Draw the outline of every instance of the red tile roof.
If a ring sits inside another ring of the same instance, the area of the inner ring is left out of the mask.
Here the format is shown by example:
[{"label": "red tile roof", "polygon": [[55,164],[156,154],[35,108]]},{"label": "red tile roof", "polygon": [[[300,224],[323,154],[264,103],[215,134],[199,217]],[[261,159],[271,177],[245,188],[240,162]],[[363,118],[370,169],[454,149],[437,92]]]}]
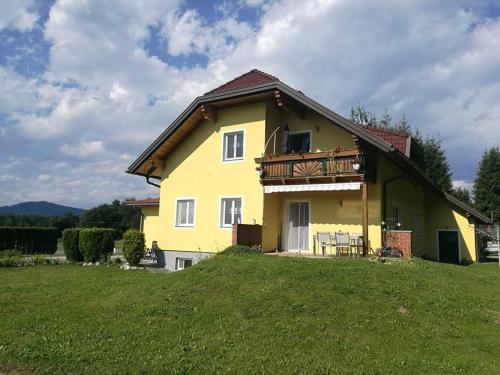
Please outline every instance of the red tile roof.
[{"label": "red tile roof", "polygon": [[279,81],[279,79],[271,75],[256,69],[255,69],[243,74],[224,84],[206,93],[205,95],[212,94],[218,94],[256,86],[267,83],[272,82]]},{"label": "red tile roof", "polygon": [[398,133],[393,131],[369,126],[365,126],[363,127],[372,134],[381,138],[390,143],[398,150],[402,153],[406,155],[407,136]]},{"label": "red tile roof", "polygon": [[159,205],[160,199],[161,198],[148,198],[150,197],[140,200],[128,200],[126,203],[126,205],[135,206],[140,206],[155,205]]}]

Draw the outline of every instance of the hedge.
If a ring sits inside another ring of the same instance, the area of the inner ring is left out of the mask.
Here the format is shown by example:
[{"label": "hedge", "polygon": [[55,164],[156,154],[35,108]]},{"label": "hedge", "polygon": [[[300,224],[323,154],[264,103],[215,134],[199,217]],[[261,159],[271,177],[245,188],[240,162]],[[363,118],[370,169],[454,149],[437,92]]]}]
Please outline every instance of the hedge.
[{"label": "hedge", "polygon": [[79,248],[85,262],[107,261],[112,253],[114,248],[115,230],[106,228],[96,228],[92,229],[81,229],[79,233]]},{"label": "hedge", "polygon": [[68,228],[63,231],[62,242],[63,240],[63,246],[66,257],[67,260],[77,262],[83,261],[83,256],[80,250],[79,245],[79,234],[82,228]]},{"label": "hedge", "polygon": [[137,266],[145,254],[145,241],[144,234],[139,231],[134,229],[130,229],[124,233],[123,238],[123,255],[130,265]]},{"label": "hedge", "polygon": [[0,227],[0,250],[12,249],[20,251],[24,254],[54,254],[57,250],[58,231],[54,228],[28,227]]}]

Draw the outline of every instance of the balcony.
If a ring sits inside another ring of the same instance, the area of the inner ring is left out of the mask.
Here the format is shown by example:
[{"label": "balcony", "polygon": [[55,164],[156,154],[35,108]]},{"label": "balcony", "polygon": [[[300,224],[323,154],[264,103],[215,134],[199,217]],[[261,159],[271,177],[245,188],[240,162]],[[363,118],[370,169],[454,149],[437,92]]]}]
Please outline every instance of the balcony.
[{"label": "balcony", "polygon": [[268,155],[254,160],[261,165],[259,169],[261,181],[263,185],[283,184],[324,183],[328,183],[340,181],[363,181],[365,173],[365,160],[364,156],[359,149],[352,149],[348,150],[339,150],[323,152],[281,155]]}]

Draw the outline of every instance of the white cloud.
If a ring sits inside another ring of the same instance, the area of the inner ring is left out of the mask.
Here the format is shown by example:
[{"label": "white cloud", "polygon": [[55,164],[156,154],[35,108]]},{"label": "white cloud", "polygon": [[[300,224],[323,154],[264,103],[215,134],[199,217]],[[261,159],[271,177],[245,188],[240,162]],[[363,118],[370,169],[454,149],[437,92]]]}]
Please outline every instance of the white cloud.
[{"label": "white cloud", "polygon": [[187,10],[183,13],[170,13],[167,18],[162,33],[164,37],[168,42],[168,51],[172,56],[187,55],[194,53],[203,54],[207,54],[212,58],[219,56],[224,56],[227,52],[232,50],[240,41],[250,36],[252,31],[250,26],[244,22],[239,22],[230,16],[216,22],[212,25],[206,25],[196,10]]},{"label": "white cloud", "polygon": [[104,142],[95,140],[97,141],[83,142],[80,144],[75,145],[65,144],[60,147],[61,151],[65,154],[69,156],[81,158],[87,158],[91,156],[102,155],[105,151]]},{"label": "white cloud", "polygon": [[463,180],[456,180],[452,181],[453,188],[464,188],[470,191],[472,191],[474,184],[474,182]]},{"label": "white cloud", "polygon": [[2,0],[0,3],[0,30],[6,28],[17,29],[23,32],[31,30],[38,18],[38,14],[32,11],[34,4],[34,0]]}]

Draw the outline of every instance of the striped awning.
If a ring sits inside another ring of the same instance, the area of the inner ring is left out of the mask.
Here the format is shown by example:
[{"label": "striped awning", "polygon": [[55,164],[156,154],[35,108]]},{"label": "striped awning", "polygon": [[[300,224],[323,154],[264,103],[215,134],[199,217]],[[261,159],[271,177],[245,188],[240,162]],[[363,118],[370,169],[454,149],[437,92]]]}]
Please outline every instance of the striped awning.
[{"label": "striped awning", "polygon": [[264,186],[264,192],[267,193],[290,192],[322,191],[330,191],[353,190],[357,190],[361,189],[361,182],[349,182],[345,183],[339,183],[317,184],[311,184],[289,185],[270,185]]}]

